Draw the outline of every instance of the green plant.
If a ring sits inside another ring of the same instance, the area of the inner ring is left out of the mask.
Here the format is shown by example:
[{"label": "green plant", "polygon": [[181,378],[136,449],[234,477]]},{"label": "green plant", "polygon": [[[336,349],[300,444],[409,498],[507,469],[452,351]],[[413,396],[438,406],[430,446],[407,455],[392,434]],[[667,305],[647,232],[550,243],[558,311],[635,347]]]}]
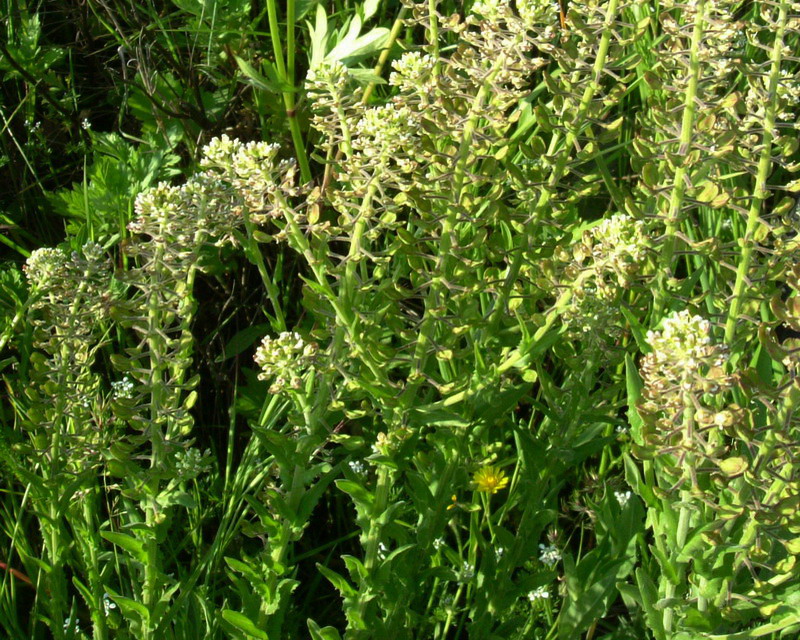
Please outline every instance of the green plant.
[{"label": "green plant", "polygon": [[[6,360],[1,363],[11,408],[2,413],[9,479],[1,519],[6,540],[0,622],[10,636],[41,638],[360,638],[723,639],[788,636],[800,623],[797,601],[796,340],[781,335],[800,330],[795,203],[778,192],[796,192],[797,141],[790,131],[798,99],[796,3],[598,1],[556,7],[550,2],[482,0],[461,8],[433,0],[420,3],[265,4],[263,15],[252,17],[248,3],[180,3],[180,11],[90,3],[104,26],[141,64],[125,85],[146,134],[138,148],[114,134],[86,133],[95,154],[83,185],[49,196],[68,221],[69,248],[37,249],[26,262],[27,295],[14,268],[0,282]],[[245,142],[222,132],[203,145],[198,136],[242,96],[228,83],[237,77],[249,84],[266,141]],[[178,160],[164,146],[180,140],[200,158],[182,184],[168,184]],[[262,17],[270,33],[268,55],[252,38]],[[19,614],[25,588],[33,589],[33,615],[24,621]],[[129,34],[133,15],[152,18],[152,30]],[[192,76],[200,50],[216,79]],[[187,95],[196,96],[207,123],[182,108]],[[148,37],[166,57],[162,66],[145,52]],[[307,43],[308,73],[302,81],[299,43]],[[210,383],[209,372],[225,363],[231,373]],[[271,92],[282,101],[270,112],[261,100]],[[230,296],[216,308],[215,286]]]}]

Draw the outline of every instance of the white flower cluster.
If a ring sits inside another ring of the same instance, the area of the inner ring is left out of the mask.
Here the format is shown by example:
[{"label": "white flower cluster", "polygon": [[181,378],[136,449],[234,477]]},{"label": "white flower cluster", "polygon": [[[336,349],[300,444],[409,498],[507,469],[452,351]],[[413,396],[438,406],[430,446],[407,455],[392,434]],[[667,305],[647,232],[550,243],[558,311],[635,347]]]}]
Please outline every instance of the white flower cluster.
[{"label": "white flower cluster", "polygon": [[203,149],[200,164],[204,171],[196,174],[179,187],[164,182],[138,195],[135,203],[136,217],[127,227],[133,233],[150,235],[155,242],[167,245],[177,257],[180,248],[189,253],[206,242],[219,245],[232,242],[235,229],[242,225],[242,214],[245,207],[255,222],[263,222],[267,216],[280,216],[286,206],[285,198],[299,194],[296,186],[296,167],[294,161],[277,161],[278,145],[261,142],[244,143],[225,135],[211,140]]},{"label": "white flower cluster", "polygon": [[562,559],[562,555],[555,545],[549,545],[539,544],[540,555],[539,558],[541,562],[549,567],[553,567]]},{"label": "white flower cluster", "polygon": [[328,93],[332,88],[342,92],[346,88],[348,81],[348,73],[347,68],[338,61],[324,61],[308,70],[306,77],[307,87],[310,92]]},{"label": "white flower cluster", "polygon": [[[81,252],[74,251],[70,253],[60,248],[41,248],[32,252],[25,265],[24,270],[29,283],[48,295],[34,301],[32,309],[50,308],[55,315],[64,312],[56,309],[57,304],[72,309],[79,298],[81,303],[77,311],[80,315],[102,317],[104,298],[110,290],[111,270],[105,258],[105,252],[101,246],[93,242],[88,242],[82,247]],[[62,323],[66,318],[59,317],[54,319]]]},{"label": "white flower cluster", "polygon": [[53,248],[45,247],[34,250],[27,260],[24,269],[27,278],[30,283],[44,289],[52,282],[64,279],[68,273],[67,258],[66,252],[59,248]]},{"label": "white flower cluster", "polygon": [[426,81],[434,64],[434,60],[432,56],[416,52],[406,52],[397,60],[392,63],[393,70],[390,74],[389,79],[389,85],[398,87],[402,91],[408,91],[421,93],[426,90]]},{"label": "white flower cluster", "polygon": [[603,275],[610,270],[615,273],[620,286],[624,286],[629,282],[631,274],[637,272],[640,266],[645,260],[648,254],[649,242],[645,223],[634,219],[626,214],[617,214],[604,220],[589,231],[585,243],[590,248],[595,265],[595,270],[601,271]]},{"label": "white flower cluster", "polygon": [[528,593],[527,597],[530,602],[535,602],[538,600],[549,599],[550,595],[549,591],[545,589],[545,587],[541,586]]},{"label": "white flower cluster", "polygon": [[318,349],[316,344],[307,342],[296,332],[283,332],[276,338],[264,337],[255,354],[255,360],[261,369],[258,378],[262,380],[275,380],[270,388],[270,393],[278,393],[286,391],[299,389],[302,383],[301,375],[315,364]]},{"label": "white flower cluster", "polygon": [[353,148],[363,159],[364,164],[375,164],[386,163],[392,158],[401,172],[410,173],[416,166],[416,162],[410,159],[417,155],[416,148],[418,140],[418,123],[410,108],[389,103],[385,105],[368,109],[354,127]]},{"label": "white flower cluster", "polygon": [[231,241],[233,230],[241,224],[239,213],[241,199],[228,184],[212,173],[206,172],[193,175],[184,185],[174,186],[164,182],[139,194],[135,201],[136,218],[127,225],[131,233],[149,235],[156,244],[168,246],[175,255],[194,252],[198,246],[208,243],[222,244]]},{"label": "white flower cluster", "polygon": [[112,391],[114,399],[129,399],[133,398],[133,394],[136,387],[127,375],[122,380],[111,382]]},{"label": "white flower cluster", "polygon": [[709,321],[697,315],[691,315],[687,309],[673,314],[663,321],[661,331],[647,331],[647,341],[653,350],[649,356],[656,365],[663,365],[689,373],[697,370],[702,363],[718,367],[723,365],[727,358],[725,353],[713,347],[710,333],[711,325]]},{"label": "white flower cluster", "polygon": [[204,148],[201,166],[220,176],[231,185],[242,200],[255,221],[260,223],[265,221],[267,217],[281,217],[287,205],[285,199],[299,195],[301,189],[296,186],[297,178],[297,167],[294,159],[278,160],[279,145],[260,141],[243,143],[238,140],[232,140],[224,135],[214,139]]},{"label": "white flower cluster", "polygon": [[658,433],[665,434],[672,433],[686,404],[686,394],[693,394],[695,410],[702,409],[702,395],[714,393],[717,402],[719,394],[732,388],[736,377],[725,372],[724,368],[729,356],[729,349],[724,345],[714,345],[710,334],[711,326],[709,321],[684,310],[673,314],[663,321],[661,331],[648,331],[646,340],[653,350],[642,359],[640,371],[644,384],[640,409],[644,414],[656,415],[662,412],[664,416],[658,423]]},{"label": "white flower cluster", "polygon": [[491,22],[499,22],[507,17],[510,13],[510,9],[508,0],[477,0],[472,6],[472,12]]},{"label": "white flower cluster", "polygon": [[618,214],[604,220],[584,233],[581,241],[572,246],[572,262],[564,271],[562,284],[579,283],[573,287],[573,297],[564,315],[564,320],[584,336],[614,338],[619,332],[619,315],[617,303],[622,292],[629,287],[643,271],[648,257],[650,242],[645,223],[624,214]]}]

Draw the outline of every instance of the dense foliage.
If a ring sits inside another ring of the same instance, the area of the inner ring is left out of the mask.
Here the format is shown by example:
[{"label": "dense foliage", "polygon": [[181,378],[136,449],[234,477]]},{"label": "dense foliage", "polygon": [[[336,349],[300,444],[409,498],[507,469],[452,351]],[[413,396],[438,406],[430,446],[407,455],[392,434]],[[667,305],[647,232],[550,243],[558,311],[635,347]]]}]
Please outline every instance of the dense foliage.
[{"label": "dense foliage", "polygon": [[5,255],[0,275],[0,371],[3,375],[0,626],[10,639],[102,640],[339,638],[688,640],[793,637],[800,629],[800,469],[798,350],[800,297],[797,116],[800,111],[800,3],[787,1],[515,0],[363,0],[217,0],[41,2],[7,1],[0,47],[3,193],[0,200]]}]

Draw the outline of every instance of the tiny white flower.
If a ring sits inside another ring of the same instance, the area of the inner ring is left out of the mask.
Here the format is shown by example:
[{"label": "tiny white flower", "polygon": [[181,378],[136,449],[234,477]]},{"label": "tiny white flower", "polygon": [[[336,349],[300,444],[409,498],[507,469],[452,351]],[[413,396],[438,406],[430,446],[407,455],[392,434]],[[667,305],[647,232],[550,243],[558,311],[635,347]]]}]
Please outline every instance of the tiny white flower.
[{"label": "tiny white flower", "polygon": [[617,501],[621,507],[625,507],[629,501],[632,495],[631,491],[620,492],[615,490],[614,495]]},{"label": "tiny white flower", "polygon": [[363,474],[365,471],[365,466],[362,461],[349,461],[348,465],[353,472],[359,475]]},{"label": "tiny white flower", "polygon": [[103,604],[105,615],[108,616],[110,612],[117,608],[116,604],[110,597],[108,593],[103,593]]},{"label": "tiny white flower", "polygon": [[559,550],[553,545],[549,545],[539,544],[540,554],[539,558],[542,563],[550,567],[552,567],[560,561],[562,556]]},{"label": "tiny white flower", "polygon": [[527,598],[532,602],[542,599],[549,599],[550,595],[548,591],[542,586],[541,586],[528,593]]}]

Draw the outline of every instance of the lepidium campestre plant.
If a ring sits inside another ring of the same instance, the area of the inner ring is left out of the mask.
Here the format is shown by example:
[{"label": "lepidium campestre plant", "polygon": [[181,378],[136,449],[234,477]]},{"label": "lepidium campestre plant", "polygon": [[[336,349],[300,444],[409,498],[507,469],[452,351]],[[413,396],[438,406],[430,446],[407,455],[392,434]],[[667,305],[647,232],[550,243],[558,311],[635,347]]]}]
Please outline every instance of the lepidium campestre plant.
[{"label": "lepidium campestre plant", "polygon": [[[580,3],[498,0],[422,2],[367,2],[330,14],[317,2],[303,91],[295,93],[295,35],[309,3],[266,3],[275,60],[237,66],[259,92],[283,92],[295,151],[276,138],[248,143],[221,134],[202,148],[198,171],[180,185],[162,184],[139,195],[125,240],[116,273],[94,243],[74,253],[49,249],[34,253],[28,265],[31,357],[21,350],[19,379],[7,378],[19,428],[7,459],[21,490],[6,512],[34,518],[36,532],[25,540],[4,518],[13,553],[0,559],[7,582],[19,563],[37,595],[28,636],[64,639],[314,638],[676,639],[760,637],[795,633],[798,614],[797,343],[786,330],[799,331],[796,203],[779,192],[796,190],[797,3],[786,2],[595,0]],[[247,281],[257,272],[260,283],[218,317],[213,336],[203,335],[202,291]],[[199,381],[211,363],[231,365],[230,394]],[[206,421],[209,403],[229,409],[227,429]],[[220,354],[213,350],[241,313],[247,317]],[[0,626],[16,604],[4,594]],[[364,25],[394,19],[392,30]],[[279,24],[286,23],[285,65]]]},{"label": "lepidium campestre plant", "polygon": [[797,610],[788,604],[797,596],[794,584],[797,527],[787,508],[797,500],[797,474],[791,461],[796,454],[793,422],[778,399],[780,391],[757,382],[757,372],[730,373],[730,348],[715,342],[710,322],[683,310],[664,319],[660,330],[647,333],[651,351],[641,360],[641,397],[637,407],[640,418],[637,437],[644,445],[634,452],[646,461],[644,477],[629,464],[628,479],[646,501],[654,540],[650,548],[654,564],[637,571],[637,589],[630,592],[642,605],[655,638],[736,637],[733,624],[770,618],[761,628],[777,631],[794,628],[800,620]]},{"label": "lepidium campestre plant", "polygon": [[[566,561],[570,592],[565,604],[538,609],[541,598],[527,598],[556,579],[555,566],[539,562],[539,544],[550,523],[547,509],[558,493],[557,469],[568,463],[556,458],[539,470],[535,450],[546,445],[509,414],[544,369],[534,361],[546,335],[563,316],[571,323],[570,301],[579,284],[556,293],[532,285],[543,277],[530,266],[563,235],[559,226],[577,221],[575,203],[592,191],[568,193],[601,164],[597,146],[582,146],[588,138],[614,139],[620,127],[604,125],[625,85],[617,75],[604,73],[625,59],[624,46],[635,31],[623,23],[618,2],[574,7],[575,28],[559,49],[558,16],[550,4],[522,3],[517,14],[507,2],[479,2],[466,17],[439,15],[435,2],[411,5],[410,27],[423,27],[440,39],[399,57],[389,77],[391,94],[380,106],[358,104],[354,77],[343,63],[327,60],[310,70],[307,80],[320,147],[330,164],[322,183],[312,189],[298,184],[291,164],[269,161],[271,176],[264,182],[262,213],[249,216],[274,240],[287,243],[308,265],[304,302],[315,323],[310,331],[324,365],[304,375],[285,370],[288,352],[305,359],[305,345],[290,332],[265,341],[257,357],[263,372],[305,418],[293,436],[296,440],[339,424],[344,428],[332,437],[354,458],[335,485],[355,503],[363,555],[342,557],[350,578],[322,565],[318,567],[343,595],[349,637],[443,637],[455,633],[526,635],[538,616],[565,635],[586,630],[607,607],[614,579],[627,575],[633,564],[624,558],[632,532],[613,534],[587,562]],[[639,275],[648,272],[645,228],[628,216],[597,227],[596,243],[608,248],[625,238],[615,258],[598,248],[593,269],[576,253],[576,261],[609,301],[627,299]],[[582,436],[594,366],[557,383],[569,392],[561,396],[548,376],[542,398],[553,410],[540,432],[555,437],[560,417],[570,415],[566,438]],[[557,77],[570,78],[553,102],[537,105],[537,115],[515,130],[526,87],[542,81],[542,69],[555,60],[560,66]],[[531,127],[550,136],[547,152],[531,170],[517,171],[508,160],[520,156],[521,138]],[[604,554],[603,596],[593,609],[576,614],[589,564]],[[514,480],[495,494],[468,480],[502,472]],[[512,443],[528,450],[522,461],[512,455]],[[519,568],[519,580],[510,582],[499,576]],[[309,624],[315,637],[336,632]],[[606,347],[622,334],[610,327]],[[598,422],[590,433],[604,432],[606,425]],[[581,318],[592,323],[589,304]],[[441,55],[443,43],[451,43],[447,56]],[[498,179],[508,169],[513,179]]]},{"label": "lepidium campestre plant", "polygon": [[31,507],[39,522],[44,551],[38,573],[27,557],[22,558],[37,581],[37,593],[47,593],[48,597],[35,600],[29,630],[33,633],[39,620],[45,620],[55,638],[66,637],[65,621],[75,618],[75,610],[82,604],[70,588],[67,567],[73,572],[72,582],[79,588],[80,596],[93,606],[95,638],[107,638],[105,619],[101,614],[103,590],[97,528],[99,495],[96,474],[102,462],[102,452],[112,440],[104,412],[105,401],[99,376],[92,369],[108,330],[108,311],[112,293],[110,266],[100,245],[89,242],[79,251],[46,248],[34,251],[24,267],[31,290],[28,315],[32,330],[32,346],[36,351],[31,357],[30,382],[23,397],[17,398],[22,428],[30,437],[29,443],[19,442],[8,459],[16,476],[27,489]]}]

